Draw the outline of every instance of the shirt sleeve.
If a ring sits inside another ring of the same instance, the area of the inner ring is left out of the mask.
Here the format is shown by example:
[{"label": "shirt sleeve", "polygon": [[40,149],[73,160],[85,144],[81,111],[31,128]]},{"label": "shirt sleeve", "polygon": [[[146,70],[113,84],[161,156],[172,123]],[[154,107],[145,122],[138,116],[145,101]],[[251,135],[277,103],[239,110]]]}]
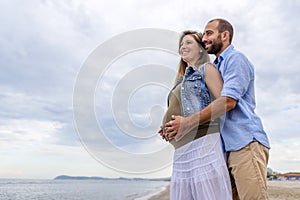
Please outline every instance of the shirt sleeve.
[{"label": "shirt sleeve", "polygon": [[223,88],[221,92],[221,96],[225,96],[230,97],[238,101],[242,98],[248,89],[250,83],[254,76],[253,75],[253,66],[243,54],[239,53],[240,54],[234,54],[227,57],[224,61],[223,66],[224,64],[224,69],[221,73],[223,78],[224,83]]}]

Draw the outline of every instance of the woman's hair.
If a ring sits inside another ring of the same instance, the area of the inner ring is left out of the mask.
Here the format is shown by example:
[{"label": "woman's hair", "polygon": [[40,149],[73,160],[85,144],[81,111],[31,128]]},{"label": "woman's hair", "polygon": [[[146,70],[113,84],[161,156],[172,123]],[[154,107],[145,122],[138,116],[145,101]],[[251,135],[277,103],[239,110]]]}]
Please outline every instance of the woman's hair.
[{"label": "woman's hair", "polygon": [[[202,50],[202,52],[199,59],[197,63],[201,65],[205,63],[210,61],[209,55],[208,54],[204,48],[205,46],[203,42],[202,41],[202,33],[194,31],[189,30],[183,31],[179,39],[178,51],[180,55],[180,51],[181,43],[183,39],[186,35],[191,35],[195,40],[198,44],[199,46]],[[188,68],[188,64],[181,58],[179,62],[178,71],[176,79],[177,80],[183,77],[186,69],[187,66]]]}]

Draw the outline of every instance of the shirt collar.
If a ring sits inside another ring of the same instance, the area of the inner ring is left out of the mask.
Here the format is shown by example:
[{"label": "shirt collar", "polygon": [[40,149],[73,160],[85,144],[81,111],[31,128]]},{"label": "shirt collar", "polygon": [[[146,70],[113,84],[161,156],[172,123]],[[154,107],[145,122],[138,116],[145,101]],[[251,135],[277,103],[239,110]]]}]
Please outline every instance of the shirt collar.
[{"label": "shirt collar", "polygon": [[191,75],[198,70],[197,69],[195,66],[188,66],[185,71],[185,72],[184,76],[187,77]]},{"label": "shirt collar", "polygon": [[234,48],[234,46],[233,45],[229,45],[220,55],[217,59],[217,61],[218,61],[216,65],[217,67],[218,69],[220,65],[220,64],[224,59]]},{"label": "shirt collar", "polygon": [[224,58],[225,57],[230,53],[228,52],[231,52],[233,50],[234,46],[233,45],[229,45],[220,55],[219,58],[220,56],[223,60]]}]

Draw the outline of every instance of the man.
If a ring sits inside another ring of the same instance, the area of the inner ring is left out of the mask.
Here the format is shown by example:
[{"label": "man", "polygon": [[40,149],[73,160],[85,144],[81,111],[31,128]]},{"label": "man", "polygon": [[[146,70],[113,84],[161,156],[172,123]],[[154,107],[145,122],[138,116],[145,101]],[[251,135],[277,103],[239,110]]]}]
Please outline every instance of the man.
[{"label": "man", "polygon": [[214,54],[216,57],[215,63],[217,68],[220,72],[224,82],[221,96],[204,109],[194,114],[187,117],[173,116],[171,121],[166,124],[169,138],[174,138],[178,140],[192,129],[204,123],[220,117],[221,121],[220,131],[224,142],[224,146],[228,156],[227,161],[228,167],[232,180],[233,199],[249,200],[268,199],[266,180],[266,172],[269,154],[269,142],[266,134],[263,129],[261,121],[254,111],[255,107],[254,80],[254,67],[242,53],[234,49],[231,44],[233,36],[233,29],[231,24],[223,19],[215,19],[208,22],[205,28],[202,41],[205,43],[205,47],[209,54]]}]

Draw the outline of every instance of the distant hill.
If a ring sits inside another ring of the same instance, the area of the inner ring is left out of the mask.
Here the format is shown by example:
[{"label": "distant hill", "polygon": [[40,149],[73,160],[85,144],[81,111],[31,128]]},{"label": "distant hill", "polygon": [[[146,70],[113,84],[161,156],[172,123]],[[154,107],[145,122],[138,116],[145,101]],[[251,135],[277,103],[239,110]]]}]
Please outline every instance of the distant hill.
[{"label": "distant hill", "polygon": [[93,177],[95,176],[90,177],[84,176],[75,176],[62,175],[55,177],[54,180],[129,180],[136,181],[140,180],[155,181],[170,181],[170,179],[169,177],[165,178],[123,178],[125,177],[116,178],[98,177]]}]

